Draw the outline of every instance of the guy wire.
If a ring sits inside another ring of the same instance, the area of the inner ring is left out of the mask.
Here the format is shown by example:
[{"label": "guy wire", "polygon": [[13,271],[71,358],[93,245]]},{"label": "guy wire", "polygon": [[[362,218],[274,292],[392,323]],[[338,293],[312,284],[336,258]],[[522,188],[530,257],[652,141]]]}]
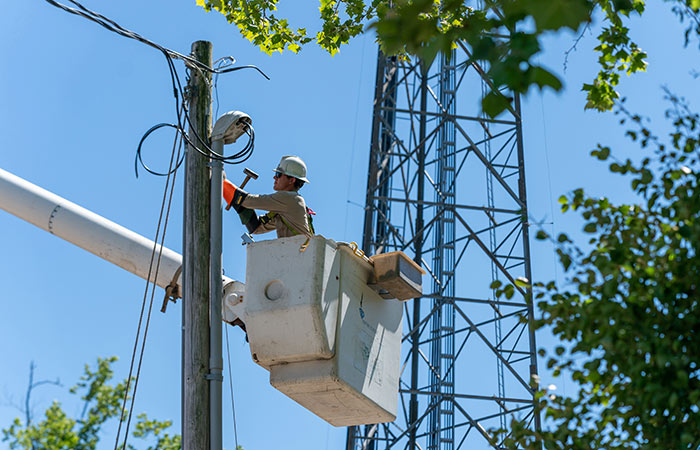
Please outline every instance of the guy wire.
[{"label": "guy wire", "polygon": [[229,380],[231,396],[232,412],[235,445],[235,449],[238,450],[239,446],[238,444],[237,429],[234,398],[233,381],[232,382],[233,373],[231,369],[231,363],[229,343],[229,338],[228,327],[225,327],[226,344],[227,352],[227,356],[229,376]]},{"label": "guy wire", "polygon": [[[253,127],[248,124],[244,130],[250,139],[243,149],[230,156],[220,156],[214,153],[192,126],[186,105],[187,99],[172,58],[183,59],[187,68],[196,70],[201,74],[206,71],[216,75],[246,69],[255,69],[269,81],[269,77],[256,66],[250,65],[235,67],[220,66],[213,69],[191,57],[179,53],[162,46],[122,27],[114,21],[85,7],[75,0],[67,0],[78,8],[63,5],[54,0],[45,0],[50,4],[72,14],[85,18],[98,24],[108,30],[143,43],[162,52],[168,65],[176,105],[177,125],[169,124],[160,124],[148,130],[140,141],[136,157],[148,172],[167,177],[148,272],[126,387],[122,404],[118,429],[115,442],[115,450],[119,448],[119,440],[132,378],[137,349],[141,339],[141,346],[132,395],[122,449],[126,449],[128,434],[133,412],[140,373],[150,321],[157,279],[168,222],[177,170],[181,165],[180,154],[184,140],[192,148],[206,157],[230,164],[238,164],[247,160],[253,154],[255,134]],[[141,158],[141,147],[145,139],[154,131],[165,126],[176,128],[177,132],[174,140],[168,172],[163,174],[153,171],[144,164]],[[159,236],[160,242],[149,306],[142,339],[141,330],[145,308]],[[189,125],[194,136],[206,151],[202,150],[190,140],[184,129],[185,122]],[[235,408],[233,408],[234,429],[237,445],[237,432],[235,428]],[[164,230],[161,236],[161,223]],[[217,109],[218,107],[218,89],[217,91]],[[229,372],[230,370],[230,352],[229,354]],[[231,391],[233,407],[233,389]]]},{"label": "guy wire", "polygon": [[[128,438],[128,433],[133,412],[135,399],[149,325],[162,252],[174,190],[176,171],[172,171],[173,162],[179,159],[182,143],[182,138],[178,146],[178,135],[176,135],[173,145],[170,162],[170,168],[166,180],[153,248],[150,261],[149,268],[136,335],[125,392],[123,399],[115,445],[115,450],[119,448],[119,439],[127,402],[139,340],[141,340],[141,347],[138,366],[134,380],[134,391],[132,396],[124,438],[123,450],[125,449]],[[151,297],[142,340],[140,338],[144,311],[149,288],[155,255],[158,245],[159,235],[161,240],[155,271],[151,293]],[[165,210],[165,215],[162,236],[160,230]],[[167,210],[165,208],[167,198]]]}]

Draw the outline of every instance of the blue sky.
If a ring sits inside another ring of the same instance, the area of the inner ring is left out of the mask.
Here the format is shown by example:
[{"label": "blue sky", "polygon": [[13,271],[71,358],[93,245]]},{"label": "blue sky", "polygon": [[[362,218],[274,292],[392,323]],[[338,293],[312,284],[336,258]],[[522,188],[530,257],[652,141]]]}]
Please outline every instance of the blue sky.
[{"label": "blue sky", "polygon": [[[144,173],[136,180],[133,171],[134,152],[141,135],[155,123],[175,121],[174,104],[165,60],[157,51],[63,12],[42,1],[7,3],[0,18],[0,50],[4,60],[0,70],[0,167],[151,238],[154,234],[164,180]],[[240,64],[256,64],[272,78],[269,82],[250,70],[219,77],[219,113],[236,108],[251,114],[256,132],[256,152],[246,165],[262,175],[249,185],[251,191],[271,191],[271,170],[283,154],[300,154],[307,162],[312,183],[302,190],[308,204],[316,211],[315,226],[320,233],[337,240],[360,241],[365,182],[366,178],[376,51],[372,35],[362,35],[333,58],[311,46],[296,54],[267,56],[256,49],[218,14],[207,14],[191,0],[175,1],[90,2],[87,6],[163,45],[186,54],[194,40],[212,40],[215,58],[232,54]],[[30,360],[38,364],[37,378],[59,378],[68,388],[98,356],[118,355],[117,378],[126,377],[144,286],[142,280],[2,211],[0,222],[0,428],[20,413],[10,404],[23,402]],[[582,185],[594,194],[629,200],[625,182],[607,173],[606,167],[587,156],[598,141],[612,146],[617,157],[641,157],[639,149],[626,141],[614,115],[585,112],[581,83],[591,81],[596,71],[592,49],[596,44],[593,34],[587,33],[569,57],[567,72],[563,72],[564,52],[574,43],[574,34],[549,37],[541,62],[562,75],[567,89],[561,94],[532,92],[525,100],[523,109],[529,206],[533,220],[543,220],[550,231],[565,231],[583,240],[577,217],[557,213],[557,197]],[[239,441],[247,450],[276,448],[295,449],[344,448],[345,429],[334,429],[269,386],[266,372],[251,361],[242,333],[234,328],[230,332]],[[630,109],[659,120],[664,110],[661,84],[692,99],[697,81],[690,75],[698,51],[682,48],[683,38],[675,18],[659,6],[650,5],[646,20],[634,22],[633,35],[650,56],[650,71],[625,81],[621,89]],[[160,419],[173,419],[179,431],[180,385],[180,307],[170,308],[167,314],[153,314],[136,408]],[[224,267],[229,277],[244,280],[245,260],[237,218],[230,214],[225,218]],[[533,242],[533,270],[536,280],[562,279],[561,270],[555,270],[551,244]],[[154,167],[166,167],[171,135],[164,131],[147,142],[143,157]],[[47,386],[35,392],[36,413],[58,398],[71,413],[80,411],[63,389]],[[181,194],[176,194],[166,245],[181,251]],[[288,12],[299,24],[313,29],[317,3],[306,0]],[[228,389],[224,401],[224,447],[234,449]],[[114,432],[106,429],[101,449],[113,445]],[[230,179],[242,179],[241,165],[227,169]],[[538,337],[541,346],[552,346],[552,339],[544,335]],[[175,192],[181,192],[181,176]]]}]

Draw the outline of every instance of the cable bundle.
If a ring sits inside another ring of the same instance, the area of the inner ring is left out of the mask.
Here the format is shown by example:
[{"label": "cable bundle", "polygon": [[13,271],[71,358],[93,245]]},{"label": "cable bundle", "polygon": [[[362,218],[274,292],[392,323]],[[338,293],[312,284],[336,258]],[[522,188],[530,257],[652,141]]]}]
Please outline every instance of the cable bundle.
[{"label": "cable bundle", "polygon": [[[52,0],[45,0],[50,4],[72,14],[85,18],[98,24],[105,28],[122,36],[136,40],[160,51],[165,56],[169,69],[176,105],[177,124],[161,123],[150,128],[142,137],[138,146],[135,158],[135,173],[138,178],[138,163],[151,174],[159,176],[167,176],[180,167],[184,159],[184,154],[174,167],[165,173],[154,171],[143,162],[141,154],[142,145],[149,135],[160,128],[167,127],[175,128],[180,138],[185,140],[190,147],[209,159],[221,161],[226,164],[240,164],[246,161],[253,154],[255,134],[253,127],[247,123],[245,132],[249,137],[248,142],[243,149],[229,156],[219,155],[213,152],[207,142],[198,135],[191,123],[185,100],[186,98],[183,87],[174,65],[173,59],[183,60],[188,69],[200,72],[207,72],[217,75],[245,69],[255,69],[269,81],[268,76],[257,67],[253,65],[230,67],[236,60],[229,56],[216,60],[225,62],[214,69],[191,57],[169,49],[145,38],[139,34],[124,28],[114,21],[87,8],[75,0],[67,0],[78,8],[75,9]],[[184,128],[185,124],[189,124],[197,145],[191,140]]]},{"label": "cable bundle", "polygon": [[[182,59],[189,70],[212,73],[215,77],[215,88],[219,74],[228,73],[244,69],[255,69],[267,79],[270,79],[258,67],[250,65],[231,67],[236,60],[229,56],[219,59],[215,63],[216,68],[211,68],[193,58],[171,50],[147,39],[137,33],[124,28],[109,18],[88,9],[74,0],[67,0],[78,8],[73,8],[59,3],[54,0],[45,0],[50,4],[70,13],[90,20],[115,33],[143,43],[160,51],[166,57],[175,99],[177,124],[161,123],[152,127],[142,136],[137,148],[135,160],[135,171],[138,178],[138,163],[151,174],[166,177],[166,181],[153,249],[143,299],[125,392],[121,407],[121,413],[114,448],[126,450],[128,437],[149,326],[156,285],[165,235],[167,228],[176,174],[185,157],[182,146],[184,140],[193,149],[211,160],[216,160],[228,164],[239,164],[249,159],[254,150],[255,133],[253,127],[246,123],[245,132],[249,138],[243,149],[229,156],[217,155],[193,127],[188,113],[185,93],[174,65],[173,59]],[[152,170],[142,160],[141,152],[143,143],[154,131],[165,127],[175,128],[176,132],[168,171],[163,173]],[[194,144],[184,129],[184,123],[189,125],[196,142],[201,145]],[[133,389],[130,407],[126,407],[132,381]],[[119,442],[122,426],[126,420],[123,443]],[[238,444],[234,410],[233,415],[235,440],[238,449]],[[148,300],[152,276],[153,280],[149,303]],[[233,386],[231,385],[232,405],[233,409]],[[217,108],[218,113],[218,90],[216,90]],[[160,240],[160,251],[156,250]]]}]

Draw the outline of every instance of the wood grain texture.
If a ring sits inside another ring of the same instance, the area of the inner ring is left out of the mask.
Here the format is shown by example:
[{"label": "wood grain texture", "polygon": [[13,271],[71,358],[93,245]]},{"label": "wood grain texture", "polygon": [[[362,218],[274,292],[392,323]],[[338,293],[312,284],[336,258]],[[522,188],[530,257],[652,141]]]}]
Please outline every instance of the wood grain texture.
[{"label": "wood grain texture", "polygon": [[[186,173],[184,202],[183,251],[184,264],[183,269],[183,393],[182,442],[183,450],[209,450],[210,443],[209,434],[210,419],[209,404],[209,389],[206,377],[209,370],[209,320],[210,226],[210,190],[208,158],[188,146],[185,169]],[[209,138],[212,125],[211,94],[211,75],[190,68],[191,79],[188,85],[190,124],[189,134],[190,141],[204,150],[195,133],[210,146]],[[192,53],[197,60],[212,67],[212,44],[205,41],[198,41],[192,44]]]}]

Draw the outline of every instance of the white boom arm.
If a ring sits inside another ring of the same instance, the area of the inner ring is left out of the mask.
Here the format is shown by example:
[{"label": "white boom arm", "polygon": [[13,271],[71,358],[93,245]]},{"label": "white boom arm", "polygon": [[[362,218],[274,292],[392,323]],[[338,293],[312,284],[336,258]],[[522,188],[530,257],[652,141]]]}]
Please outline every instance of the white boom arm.
[{"label": "white boom arm", "polygon": [[[0,168],[0,208],[114,264],[144,279],[147,278],[154,242],[103,217],[8,172]],[[158,276],[156,282],[162,289],[169,285],[182,263],[182,256],[163,246]],[[223,286],[230,284],[234,281],[223,276]],[[179,286],[181,276],[176,280]],[[149,281],[153,281],[154,273]]]},{"label": "white boom arm", "polygon": [[[253,360],[270,371],[270,384],[334,426],[344,426],[383,423],[396,418],[400,373],[402,306],[397,300],[383,298],[368,283],[377,268],[348,247],[318,235],[309,239],[299,236],[250,244],[247,251],[248,289],[242,283],[223,277],[222,320],[232,325],[238,317],[246,324]],[[0,208],[13,214],[141,277],[146,279],[154,242],[20,178],[0,169]],[[165,288],[181,266],[182,256],[164,247],[157,285]],[[274,264],[281,260],[296,262],[290,265]],[[302,257],[299,248],[303,245],[307,249]],[[399,265],[397,259],[390,267]]]}]

